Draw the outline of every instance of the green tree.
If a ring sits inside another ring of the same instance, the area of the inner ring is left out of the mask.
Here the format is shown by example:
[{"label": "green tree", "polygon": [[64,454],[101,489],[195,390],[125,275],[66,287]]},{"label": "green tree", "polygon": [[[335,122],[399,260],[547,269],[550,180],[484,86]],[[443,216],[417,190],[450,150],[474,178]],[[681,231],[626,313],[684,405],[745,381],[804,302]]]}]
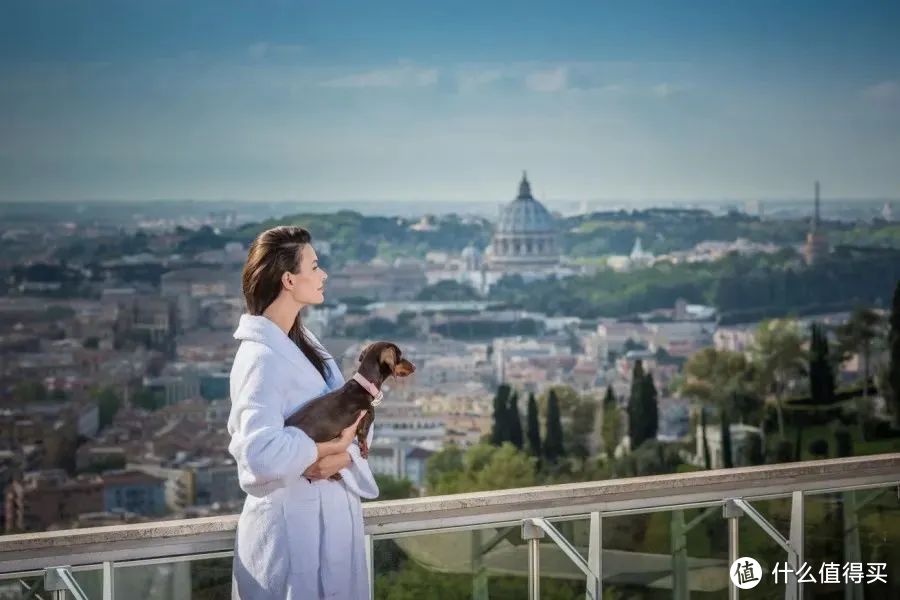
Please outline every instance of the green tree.
[{"label": "green tree", "polygon": [[527,408],[527,424],[528,448],[531,455],[539,460],[542,456],[542,448],[537,403],[533,393],[530,393]]},{"label": "green tree", "polygon": [[882,323],[882,318],[878,313],[871,309],[863,307],[856,307],[847,322],[837,328],[836,332],[838,341],[838,351],[843,360],[854,354],[859,354],[862,363],[863,403],[868,405],[868,394],[871,372],[871,362],[872,344],[880,335]]},{"label": "green tree", "polygon": [[853,440],[851,432],[845,425],[841,424],[835,428],[834,432],[836,451],[836,457],[849,457],[854,455],[853,448]]},{"label": "green tree", "polygon": [[900,428],[900,280],[898,280],[893,294],[891,310],[889,320],[888,345],[888,361],[886,381],[886,396],[888,404],[892,410],[895,427]]},{"label": "green tree", "polygon": [[[717,408],[719,413],[731,403],[736,411],[750,405],[745,399],[755,397],[757,382],[756,370],[743,353],[712,348],[705,348],[690,357],[685,366],[683,380],[679,387],[681,393],[690,398],[697,400],[699,404],[702,442],[705,464],[710,468],[707,434],[707,409]],[[752,413],[740,415],[745,418]]]},{"label": "green tree", "polygon": [[[821,326],[814,323],[811,326],[811,335],[809,357],[809,374],[811,399],[814,405],[825,406],[834,404],[835,381],[827,337]],[[863,415],[859,415],[860,420]]]},{"label": "green tree", "polygon": [[375,478],[379,491],[378,500],[390,500],[410,498],[416,496],[415,489],[411,481],[405,478],[397,478],[387,475],[382,475],[376,474]]},{"label": "green tree", "polygon": [[569,385],[556,385],[549,388],[543,399],[544,412],[546,416],[549,402],[549,393],[551,389],[555,394],[560,413],[561,423],[565,427],[564,447],[564,455],[579,458],[583,461],[589,454],[590,442],[594,432],[597,404],[595,398],[581,395]]},{"label": "green tree", "polygon": [[774,398],[778,420],[779,435],[783,440],[785,433],[783,409],[783,399],[789,385],[806,372],[806,353],[803,348],[803,339],[797,321],[786,319],[774,319],[763,322],[756,331],[751,352],[761,387]]},{"label": "green tree", "polygon": [[762,465],[764,462],[763,450],[761,437],[757,435],[747,435],[742,448],[742,464],[745,466],[753,466]]},{"label": "green tree", "polygon": [[427,489],[434,494],[437,490],[451,483],[464,468],[463,457],[463,452],[454,442],[446,445],[439,451],[430,456],[426,462],[425,477]]},{"label": "green tree", "polygon": [[604,448],[609,458],[612,458],[615,450],[621,440],[622,432],[622,415],[616,398],[611,386],[608,386],[606,392],[603,403],[603,414],[602,435]]},{"label": "green tree", "polygon": [[493,422],[491,438],[491,444],[498,446],[510,439],[508,412],[508,404],[510,393],[510,386],[504,383],[499,386],[493,400]]},{"label": "green tree", "polygon": [[709,471],[712,467],[710,448],[709,448],[707,432],[706,407],[705,405],[701,404],[699,408],[703,456],[705,469]]},{"label": "green tree", "polygon": [[652,373],[648,371],[645,373],[642,393],[641,397],[642,403],[642,412],[647,416],[645,420],[644,439],[656,439],[658,431],[658,394],[653,377]]},{"label": "green tree", "polygon": [[458,491],[482,491],[534,486],[538,484],[535,473],[536,467],[534,459],[507,443],[494,450],[488,459],[478,471],[472,473],[472,479],[475,483],[474,489],[463,489]]},{"label": "green tree", "polygon": [[645,390],[643,364],[642,360],[638,359],[635,363],[632,372],[632,378],[628,403],[627,407],[628,417],[628,427],[631,449],[634,450],[638,448],[643,440],[642,424],[641,419],[646,416],[641,414],[642,402],[641,397]]},{"label": "green tree", "polygon": [[[443,450],[430,457],[427,468],[428,491],[433,494],[445,494],[515,488],[536,485],[535,459],[518,450],[508,442],[498,447],[487,444],[478,444],[469,448],[464,454],[458,454],[458,448],[448,455]],[[432,474],[432,469],[437,469],[437,473]]]},{"label": "green tree", "polygon": [[164,393],[162,391],[145,388],[141,388],[133,394],[131,400],[134,405],[150,411],[155,411],[163,407],[165,403]]},{"label": "green tree", "polygon": [[727,409],[723,405],[720,410],[720,418],[722,454],[724,468],[731,468],[734,466],[732,458],[732,441],[730,427],[730,421]]},{"label": "green tree", "polygon": [[521,418],[518,406],[518,394],[515,390],[511,397],[507,411],[507,424],[509,431],[509,440],[517,449],[521,450],[524,444],[522,427],[521,422]]},{"label": "green tree", "polygon": [[92,396],[98,402],[99,422],[100,430],[111,424],[122,403],[121,399],[117,393],[110,386],[93,390]]},{"label": "green tree", "polygon": [[559,405],[555,389],[550,389],[548,398],[546,422],[546,431],[543,445],[544,455],[550,463],[556,463],[559,458],[564,456],[563,433],[561,422],[561,418]]},{"label": "green tree", "polygon": [[658,423],[657,391],[651,374],[644,372],[642,361],[638,360],[635,364],[632,376],[631,392],[628,407],[629,432],[632,451],[648,440],[656,438]]},{"label": "green tree", "polygon": [[661,442],[655,439],[647,441],[629,454],[613,463],[613,476],[618,477],[624,477],[641,476],[674,473],[682,463],[679,444]]}]

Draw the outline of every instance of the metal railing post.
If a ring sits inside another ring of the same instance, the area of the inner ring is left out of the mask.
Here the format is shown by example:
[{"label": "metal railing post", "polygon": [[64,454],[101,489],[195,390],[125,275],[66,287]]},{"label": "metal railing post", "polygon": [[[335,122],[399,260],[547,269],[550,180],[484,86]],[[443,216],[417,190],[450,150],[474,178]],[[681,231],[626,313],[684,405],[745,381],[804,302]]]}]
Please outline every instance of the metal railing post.
[{"label": "metal railing post", "polygon": [[793,586],[795,590],[793,594],[789,594],[787,589],[785,595],[786,599],[794,598],[797,600],[802,600],[803,594],[803,585],[799,580],[797,573],[800,567],[804,562],[804,519],[805,512],[804,505],[804,495],[802,491],[796,491],[792,493],[791,508],[791,514],[789,538],[789,542],[794,551],[790,557],[794,560],[792,566],[794,571],[793,578]]},{"label": "metal railing post", "polygon": [[684,511],[677,510],[672,513],[670,524],[670,540],[672,555],[672,570],[673,584],[672,597],[676,600],[689,600],[690,594],[687,571],[686,525]]},{"label": "metal railing post", "polygon": [[529,519],[522,522],[522,539],[528,542],[529,546],[528,552],[529,558],[529,600],[540,600],[540,540],[545,536],[545,532],[537,526]]},{"label": "metal railing post", "polygon": [[102,586],[103,594],[103,600],[114,600],[115,594],[115,586],[114,561],[105,561],[103,564],[103,582]]},{"label": "metal railing post", "polygon": [[483,556],[485,552],[483,548],[483,530],[479,529],[475,529],[471,533],[472,573],[473,581],[472,600],[488,600],[488,577],[487,570],[484,565]]},{"label": "metal railing post", "polygon": [[600,600],[602,597],[602,555],[603,551],[602,546],[602,516],[600,512],[592,512],[590,516],[588,562],[589,569],[595,574],[592,576],[587,576],[586,595],[586,600]]},{"label": "metal railing post", "polygon": [[369,590],[369,599],[374,600],[374,567],[373,544],[373,539],[371,535],[367,534],[364,538],[365,548],[365,553],[368,572]]},{"label": "metal railing post", "polygon": [[723,506],[723,516],[728,522],[728,567],[729,572],[728,583],[728,587],[729,591],[728,596],[729,600],[738,600],[738,589],[731,579],[730,574],[731,567],[739,557],[739,518],[744,515],[744,510],[732,499],[728,499]]}]

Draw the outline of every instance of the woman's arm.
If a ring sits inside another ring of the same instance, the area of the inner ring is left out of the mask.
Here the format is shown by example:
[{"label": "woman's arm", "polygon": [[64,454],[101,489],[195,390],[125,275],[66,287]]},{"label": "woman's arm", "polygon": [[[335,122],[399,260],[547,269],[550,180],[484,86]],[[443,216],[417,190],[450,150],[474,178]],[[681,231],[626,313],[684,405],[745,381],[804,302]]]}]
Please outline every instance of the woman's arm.
[{"label": "woman's arm", "polygon": [[318,460],[321,451],[333,454],[337,447],[331,442],[317,444],[302,430],[292,427],[285,427],[281,407],[282,399],[279,394],[276,383],[280,375],[272,362],[273,358],[261,355],[255,357],[243,377],[237,396],[233,398],[228,424],[231,440],[228,448],[241,470],[248,472],[252,477],[254,483],[263,483],[292,476],[299,478],[307,468]]},{"label": "woman's arm", "polygon": [[328,443],[331,453],[327,455],[320,454],[320,458],[303,473],[308,479],[327,479],[350,464],[351,459],[347,449],[356,438],[358,425],[366,413],[361,410],[355,422],[344,429],[339,437]]},{"label": "woman's arm", "polygon": [[335,454],[327,456],[321,458],[304,472],[304,476],[311,480],[318,479],[327,479],[352,463],[349,453],[346,451],[340,454]]}]

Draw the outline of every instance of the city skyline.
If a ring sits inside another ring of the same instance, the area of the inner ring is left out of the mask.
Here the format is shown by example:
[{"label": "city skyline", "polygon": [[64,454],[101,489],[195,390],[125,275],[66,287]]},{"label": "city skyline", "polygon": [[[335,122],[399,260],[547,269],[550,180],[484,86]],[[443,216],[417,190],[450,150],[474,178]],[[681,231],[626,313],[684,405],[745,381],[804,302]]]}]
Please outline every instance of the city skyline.
[{"label": "city skyline", "polygon": [[892,34],[900,20],[897,5],[841,2],[793,3],[788,10],[777,3],[694,3],[689,11],[675,4],[639,2],[624,6],[532,3],[440,6],[393,2],[373,12],[304,2],[240,3],[228,7],[194,2],[188,11],[163,2],[146,5],[8,2],[0,10],[0,72],[6,85],[0,89],[0,201],[151,200],[161,198],[318,202],[386,201],[508,202],[523,168],[533,177],[535,195],[545,202],[616,199],[638,202],[805,199],[815,179],[823,181],[823,198],[895,199],[900,191],[900,44]]}]

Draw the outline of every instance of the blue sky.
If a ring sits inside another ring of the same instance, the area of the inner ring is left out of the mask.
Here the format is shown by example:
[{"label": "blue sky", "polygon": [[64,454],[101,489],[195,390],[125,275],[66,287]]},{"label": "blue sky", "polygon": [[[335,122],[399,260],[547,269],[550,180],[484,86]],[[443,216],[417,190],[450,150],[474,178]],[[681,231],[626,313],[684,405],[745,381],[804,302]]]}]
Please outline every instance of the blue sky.
[{"label": "blue sky", "polygon": [[0,201],[175,198],[269,200],[415,200],[504,201],[514,196],[521,169],[528,169],[537,196],[547,199],[756,199],[805,197],[818,177],[827,198],[900,198],[900,3],[867,1],[561,2],[299,2],[0,0]]}]

